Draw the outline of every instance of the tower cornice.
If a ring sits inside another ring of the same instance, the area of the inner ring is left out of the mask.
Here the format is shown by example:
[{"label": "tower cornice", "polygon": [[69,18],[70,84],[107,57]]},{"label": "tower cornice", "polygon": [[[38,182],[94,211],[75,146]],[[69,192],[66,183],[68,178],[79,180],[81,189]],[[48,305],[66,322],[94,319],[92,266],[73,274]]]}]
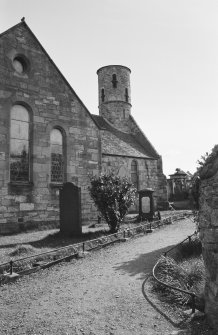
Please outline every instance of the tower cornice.
[{"label": "tower cornice", "polygon": [[98,69],[96,73],[98,74],[101,70],[109,67],[121,67],[127,69],[131,74],[131,69],[126,66],[120,65],[106,65],[108,66],[104,66]]}]

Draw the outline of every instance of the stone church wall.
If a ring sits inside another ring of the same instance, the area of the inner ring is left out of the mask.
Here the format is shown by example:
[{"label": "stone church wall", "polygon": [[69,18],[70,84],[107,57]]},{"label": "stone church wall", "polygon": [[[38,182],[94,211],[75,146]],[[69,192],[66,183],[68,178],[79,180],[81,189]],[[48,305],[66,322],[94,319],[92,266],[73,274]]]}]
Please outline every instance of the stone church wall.
[{"label": "stone church wall", "polygon": [[[88,182],[88,174],[98,174],[100,158],[99,141],[99,130],[83,104],[61,75],[59,71],[39,45],[25,26],[21,25],[14,30],[1,36],[0,41],[0,233],[12,232],[24,228],[28,225],[28,228],[45,223],[57,223],[59,219],[59,185],[51,183],[50,168],[51,155],[50,150],[50,133],[54,127],[60,129],[63,135],[64,155],[64,181],[70,181],[81,187],[82,205],[82,223],[88,223],[96,219],[96,210],[89,196],[87,188]],[[14,104],[23,106],[28,110],[30,117],[30,183],[10,183],[9,163],[10,151],[10,115],[11,109]],[[18,73],[13,66],[13,60],[17,55],[24,58],[27,67],[23,73]]]},{"label": "stone church wall", "polygon": [[[121,177],[125,177],[125,176],[131,180],[131,164],[133,160],[137,162],[138,174],[138,190],[148,188],[152,188],[154,191],[154,201],[156,206],[160,201],[166,201],[165,194],[165,189],[163,186],[164,182],[160,179],[158,172],[158,161],[156,160],[143,159],[126,157],[112,156],[103,155],[102,160],[102,172],[105,173],[113,172]],[[134,206],[134,210],[138,210],[137,203],[135,208]]]}]

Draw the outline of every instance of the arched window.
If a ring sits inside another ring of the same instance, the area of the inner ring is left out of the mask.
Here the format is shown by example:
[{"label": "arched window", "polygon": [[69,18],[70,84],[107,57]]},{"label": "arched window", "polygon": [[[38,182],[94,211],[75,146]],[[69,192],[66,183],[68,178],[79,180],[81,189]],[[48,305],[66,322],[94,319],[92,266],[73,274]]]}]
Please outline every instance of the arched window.
[{"label": "arched window", "polygon": [[11,112],[11,120],[10,126],[11,124],[10,135],[10,182],[29,182],[30,178],[30,171],[29,148],[29,112],[24,106],[20,105],[13,105]]},{"label": "arched window", "polygon": [[131,181],[134,186],[134,187],[138,189],[138,172],[137,161],[135,160],[133,160],[131,164]]},{"label": "arched window", "polygon": [[62,183],[64,180],[64,168],[63,147],[63,137],[62,133],[59,129],[55,128],[51,131],[50,137],[51,149],[51,182],[58,183]]}]

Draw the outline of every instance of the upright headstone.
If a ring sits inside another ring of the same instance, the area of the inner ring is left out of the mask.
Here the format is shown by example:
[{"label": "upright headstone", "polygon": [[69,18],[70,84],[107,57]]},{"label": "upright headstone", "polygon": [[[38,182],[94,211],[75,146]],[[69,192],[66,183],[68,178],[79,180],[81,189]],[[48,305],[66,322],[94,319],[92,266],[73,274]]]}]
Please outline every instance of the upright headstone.
[{"label": "upright headstone", "polygon": [[80,235],[82,232],[81,219],[81,193],[80,188],[73,184],[69,182],[68,182],[63,185],[63,187],[60,191],[60,229],[61,233],[71,236],[73,236]]},{"label": "upright headstone", "polygon": [[139,217],[143,220],[148,219],[146,220],[152,221],[154,216],[154,207],[153,192],[155,192],[151,189],[144,189],[139,191],[138,190],[139,196]]}]

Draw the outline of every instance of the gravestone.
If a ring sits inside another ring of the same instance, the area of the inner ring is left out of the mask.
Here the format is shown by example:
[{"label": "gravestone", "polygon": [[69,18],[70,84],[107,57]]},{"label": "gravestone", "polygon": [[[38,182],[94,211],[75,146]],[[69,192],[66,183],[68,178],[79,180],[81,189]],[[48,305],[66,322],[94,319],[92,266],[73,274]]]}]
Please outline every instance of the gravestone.
[{"label": "gravestone", "polygon": [[68,182],[63,185],[63,187],[60,191],[60,232],[66,235],[71,236],[76,236],[81,235],[82,231],[81,220],[81,189],[72,183]]},{"label": "gravestone", "polygon": [[146,219],[150,221],[152,221],[154,216],[154,209],[153,192],[155,192],[151,189],[145,189],[138,191],[139,195],[139,215],[140,219],[144,220]]}]

